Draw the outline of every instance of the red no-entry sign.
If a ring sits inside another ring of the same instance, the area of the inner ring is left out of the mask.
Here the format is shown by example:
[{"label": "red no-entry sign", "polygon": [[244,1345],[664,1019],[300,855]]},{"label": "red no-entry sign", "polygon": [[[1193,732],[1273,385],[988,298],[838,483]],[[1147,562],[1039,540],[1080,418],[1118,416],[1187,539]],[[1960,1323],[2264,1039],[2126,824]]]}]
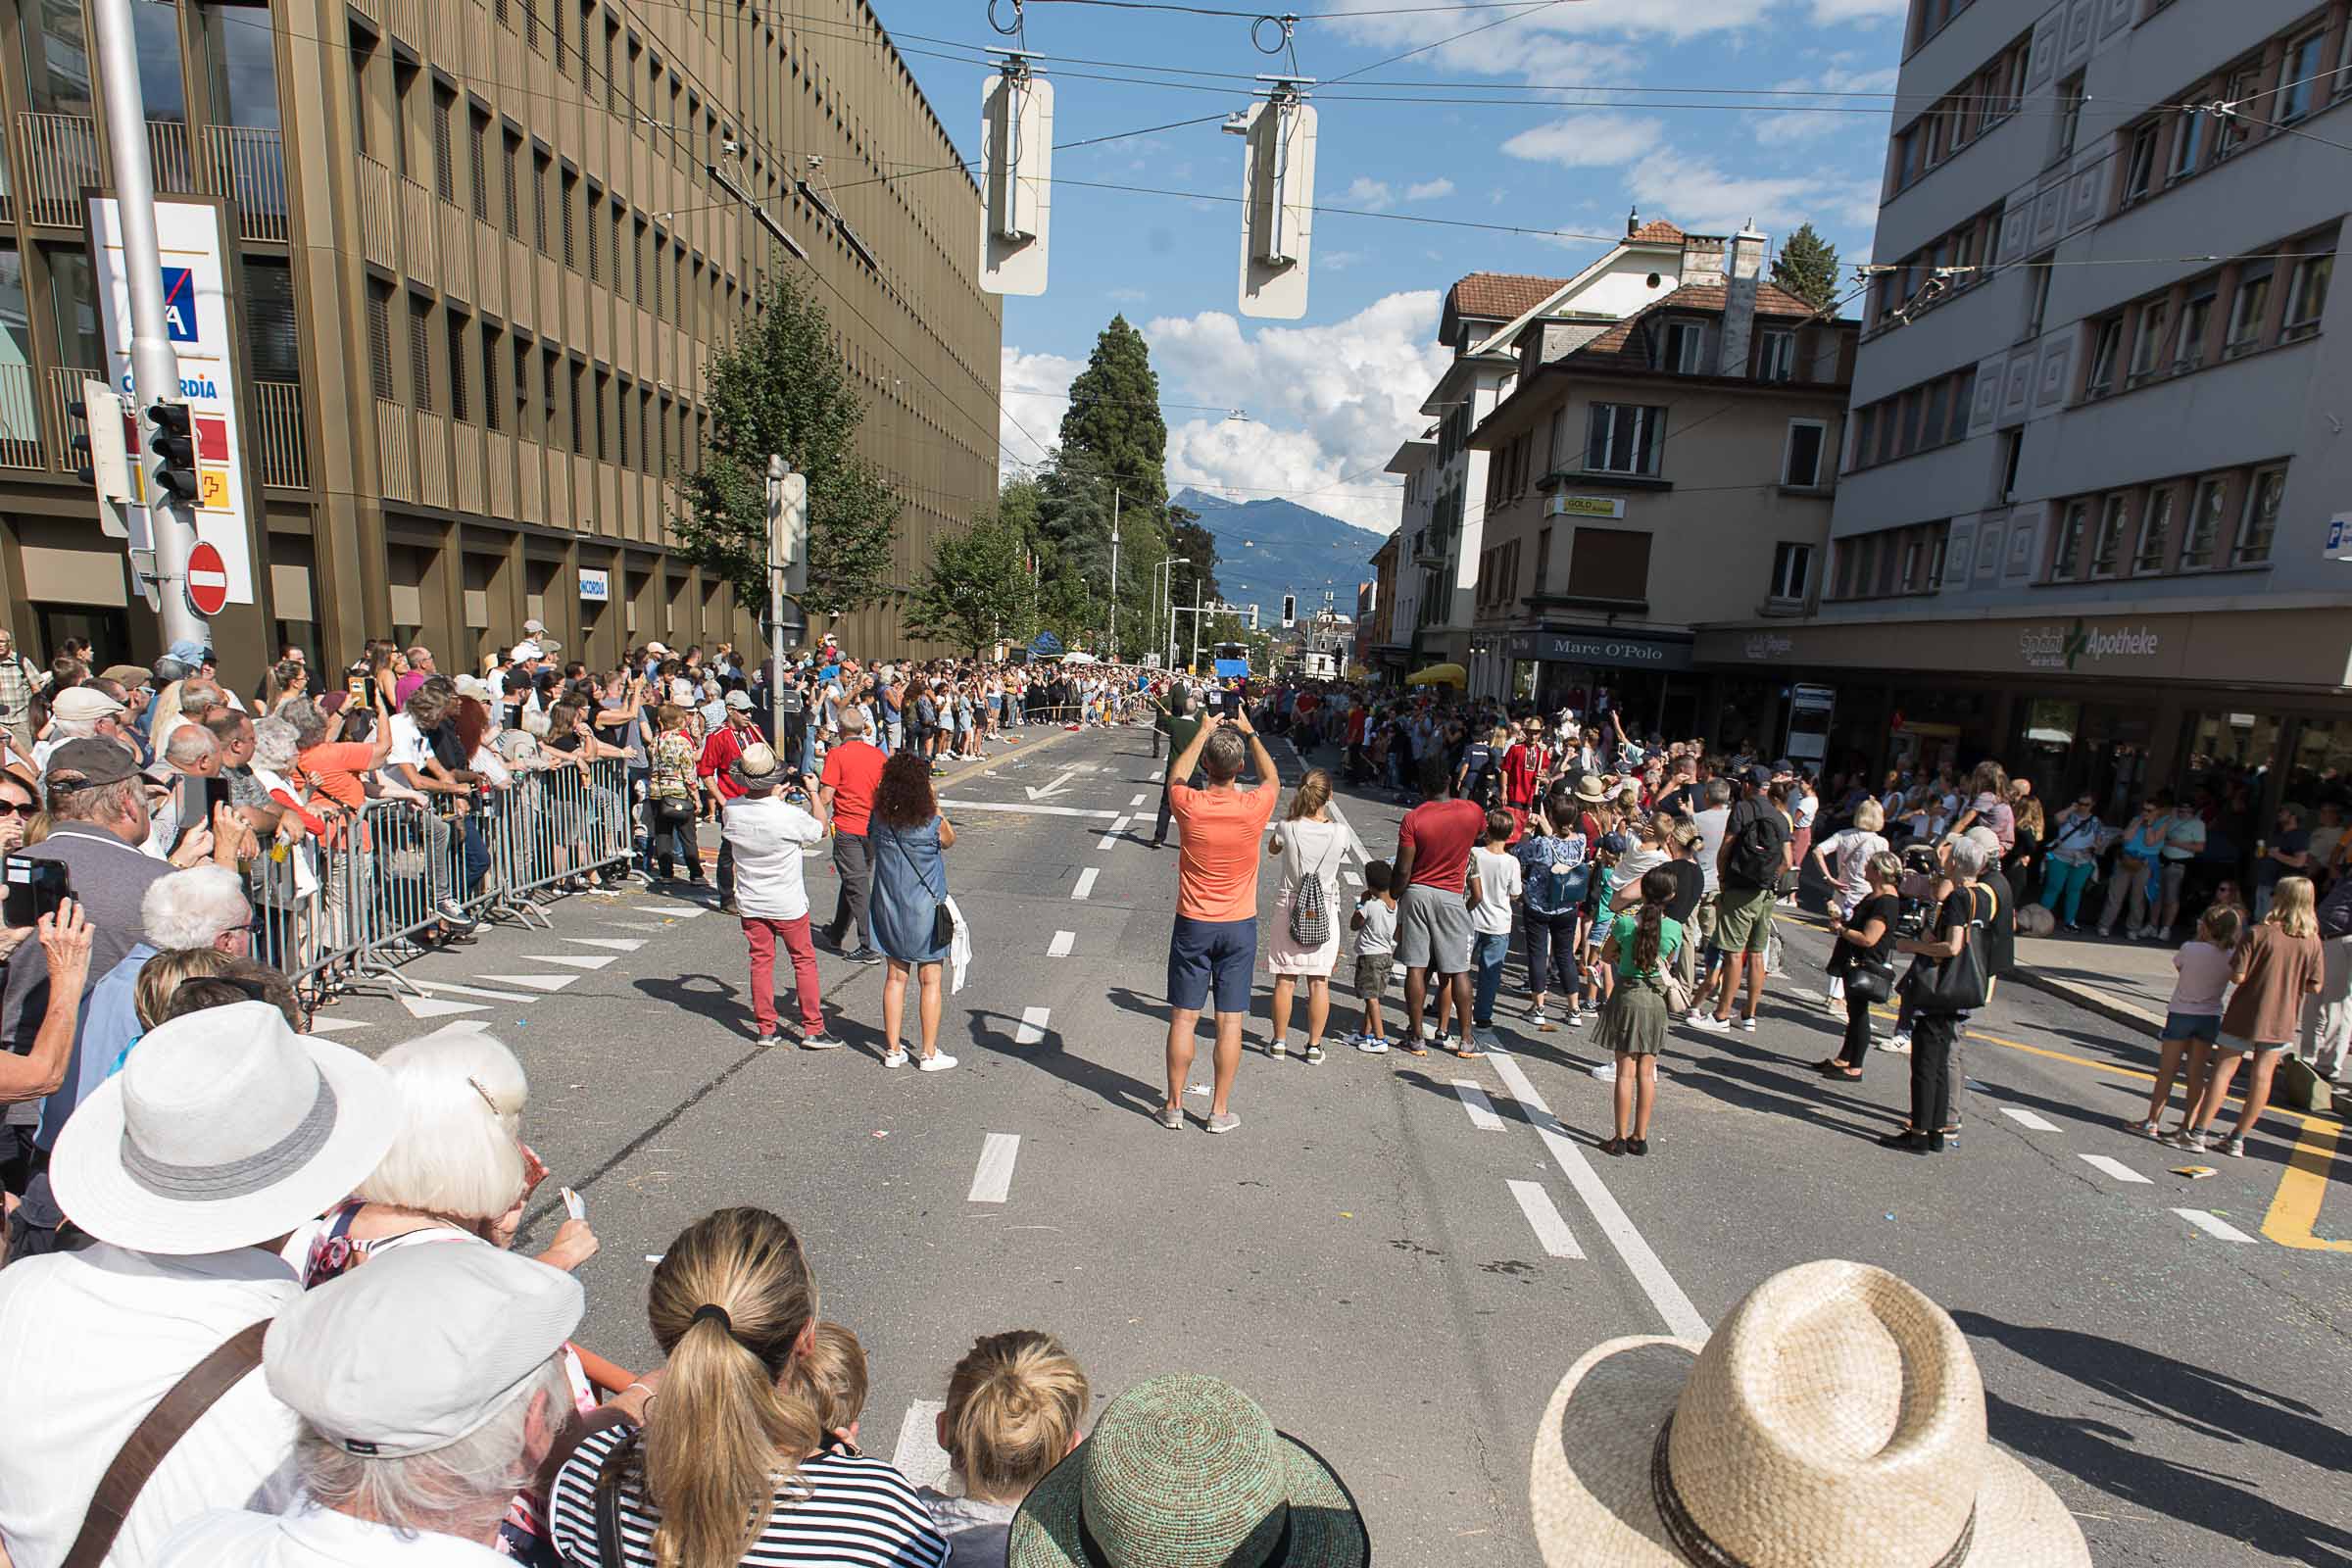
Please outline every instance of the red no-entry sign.
[{"label": "red no-entry sign", "polygon": [[191,550],[187,564],[186,596],[195,612],[208,619],[220,613],[226,604],[228,596],[228,577],[224,561],[218,549],[208,542],[198,541]]}]

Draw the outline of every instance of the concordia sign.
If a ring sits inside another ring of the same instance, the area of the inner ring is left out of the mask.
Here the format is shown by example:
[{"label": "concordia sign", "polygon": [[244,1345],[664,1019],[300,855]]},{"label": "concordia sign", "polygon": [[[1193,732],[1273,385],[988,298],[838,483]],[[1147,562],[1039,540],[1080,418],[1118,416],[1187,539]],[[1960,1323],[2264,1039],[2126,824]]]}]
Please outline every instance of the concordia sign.
[{"label": "concordia sign", "polygon": [[2162,636],[2145,625],[2103,630],[2078,619],[2069,628],[2050,624],[2022,631],[2019,640],[2020,653],[2028,668],[2073,670],[2082,662],[2097,662],[2113,659],[2153,659],[2162,651]]}]

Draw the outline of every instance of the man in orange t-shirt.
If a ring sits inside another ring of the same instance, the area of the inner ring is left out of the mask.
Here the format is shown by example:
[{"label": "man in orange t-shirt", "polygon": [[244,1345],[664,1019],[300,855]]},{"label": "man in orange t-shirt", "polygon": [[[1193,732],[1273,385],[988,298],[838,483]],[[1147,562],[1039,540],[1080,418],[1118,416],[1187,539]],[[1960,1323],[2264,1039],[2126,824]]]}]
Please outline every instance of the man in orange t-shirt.
[{"label": "man in orange t-shirt", "polygon": [[[1206,1131],[1228,1133],[1240,1125],[1227,1103],[1238,1067],[1255,959],[1259,843],[1279,801],[1279,778],[1271,758],[1243,712],[1229,719],[1210,712],[1165,773],[1170,781],[1189,779],[1197,762],[1207,783],[1201,790],[1175,781],[1168,788],[1172,814],[1180,827],[1179,905],[1170,942],[1167,976],[1171,1014],[1167,1044],[1168,1099],[1156,1117],[1164,1128],[1181,1130],[1182,1102],[1195,1053],[1195,1037],[1201,1010],[1213,999],[1216,1015],[1212,1097]],[[1249,791],[1235,787],[1246,759],[1260,782]]]}]

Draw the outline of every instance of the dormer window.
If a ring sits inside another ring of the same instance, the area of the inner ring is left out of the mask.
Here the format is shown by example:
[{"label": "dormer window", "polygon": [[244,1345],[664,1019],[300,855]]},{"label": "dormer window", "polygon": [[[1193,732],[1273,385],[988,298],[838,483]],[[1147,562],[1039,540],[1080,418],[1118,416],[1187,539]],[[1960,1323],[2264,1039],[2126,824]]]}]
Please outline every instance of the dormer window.
[{"label": "dormer window", "polygon": [[1789,382],[1793,377],[1795,355],[1795,333],[1787,330],[1767,329],[1760,333],[1757,379],[1768,382]]},{"label": "dormer window", "polygon": [[1665,326],[1659,368],[1682,374],[1701,374],[1706,367],[1704,323],[1694,321],[1674,321]]}]

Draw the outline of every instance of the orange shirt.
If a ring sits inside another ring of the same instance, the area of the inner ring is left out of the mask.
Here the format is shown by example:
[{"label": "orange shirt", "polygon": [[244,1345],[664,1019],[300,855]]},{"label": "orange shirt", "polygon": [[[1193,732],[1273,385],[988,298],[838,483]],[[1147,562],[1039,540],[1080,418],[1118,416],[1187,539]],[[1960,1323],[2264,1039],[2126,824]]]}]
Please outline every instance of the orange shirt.
[{"label": "orange shirt", "polygon": [[297,760],[300,771],[308,775],[318,792],[344,808],[357,811],[364,804],[366,796],[359,775],[368,770],[375,757],[374,745],[365,742],[330,742],[315,746],[301,753]]},{"label": "orange shirt", "polygon": [[1181,783],[1170,786],[1171,813],[1181,830],[1178,914],[1198,920],[1223,922],[1253,918],[1256,912],[1258,869],[1261,862],[1259,841],[1278,804],[1279,788],[1270,781],[1250,790],[1197,790]]}]

